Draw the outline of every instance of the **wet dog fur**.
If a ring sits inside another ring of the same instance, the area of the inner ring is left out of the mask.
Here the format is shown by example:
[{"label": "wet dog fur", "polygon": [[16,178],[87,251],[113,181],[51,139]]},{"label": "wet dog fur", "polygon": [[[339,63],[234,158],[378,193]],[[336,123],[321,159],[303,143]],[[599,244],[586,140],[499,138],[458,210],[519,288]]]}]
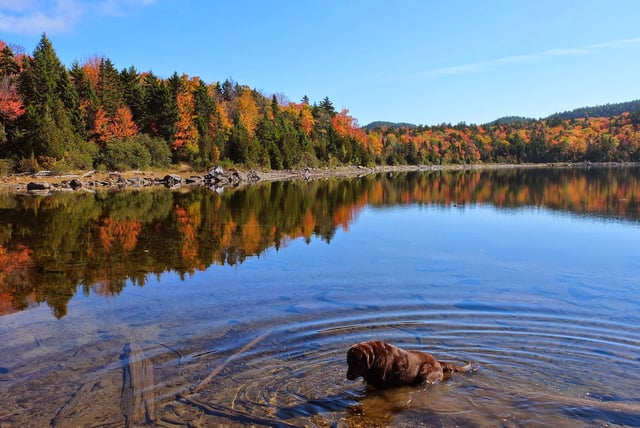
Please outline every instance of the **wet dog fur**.
[{"label": "wet dog fur", "polygon": [[471,369],[471,363],[461,367],[452,363],[439,361],[428,352],[405,350],[393,345],[379,341],[368,341],[355,344],[347,351],[347,360],[348,366],[347,379],[352,380],[362,377],[368,385],[380,389],[403,386],[415,386],[425,383],[435,383],[443,380],[445,373],[465,372]]}]

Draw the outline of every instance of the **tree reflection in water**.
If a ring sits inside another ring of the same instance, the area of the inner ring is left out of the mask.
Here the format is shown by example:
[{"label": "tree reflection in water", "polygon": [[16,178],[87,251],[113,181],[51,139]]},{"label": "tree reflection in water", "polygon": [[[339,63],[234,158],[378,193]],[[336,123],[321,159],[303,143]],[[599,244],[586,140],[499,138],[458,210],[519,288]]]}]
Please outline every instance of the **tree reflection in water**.
[{"label": "tree reflection in water", "polygon": [[184,277],[215,264],[236,265],[273,247],[278,249],[294,238],[309,242],[313,236],[330,243],[337,228],[347,229],[361,208],[408,204],[428,204],[446,208],[474,204],[490,204],[500,208],[537,207],[574,214],[637,222],[640,218],[640,168],[634,167],[593,168],[541,168],[447,171],[370,176],[358,179],[267,183],[217,194],[205,188],[194,188],[189,191],[151,190],[95,193],[59,193],[48,196],[0,194],[0,315],[24,309],[46,301],[57,318],[65,316],[68,303],[81,285],[83,292],[107,296],[120,293],[127,283],[144,287],[150,275],[173,271]]}]

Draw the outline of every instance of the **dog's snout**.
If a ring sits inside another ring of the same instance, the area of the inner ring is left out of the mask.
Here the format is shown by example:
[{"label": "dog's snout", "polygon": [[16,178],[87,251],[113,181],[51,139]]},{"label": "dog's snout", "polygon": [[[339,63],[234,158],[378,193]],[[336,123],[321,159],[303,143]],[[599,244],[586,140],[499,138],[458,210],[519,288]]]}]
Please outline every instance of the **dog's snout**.
[{"label": "dog's snout", "polygon": [[351,371],[348,371],[346,375],[347,379],[350,380],[355,380],[356,377],[355,376]]}]

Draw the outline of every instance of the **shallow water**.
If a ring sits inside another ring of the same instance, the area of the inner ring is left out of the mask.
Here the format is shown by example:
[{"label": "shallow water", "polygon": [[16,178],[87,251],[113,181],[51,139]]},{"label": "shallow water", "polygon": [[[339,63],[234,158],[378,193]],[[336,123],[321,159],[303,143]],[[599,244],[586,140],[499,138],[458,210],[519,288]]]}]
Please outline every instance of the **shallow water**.
[{"label": "shallow water", "polygon": [[[124,345],[135,342],[153,365],[154,423],[161,426],[262,425],[301,426],[640,426],[640,253],[640,170],[618,169],[393,175],[347,181],[277,184],[216,194],[204,190],[47,197],[4,197],[0,215],[5,259],[1,278],[4,313],[0,318],[0,426],[119,426],[125,423],[122,399]],[[346,381],[346,349],[356,342],[375,339],[429,352],[444,361],[473,362],[474,370],[428,387],[368,392],[360,381]],[[71,237],[58,233],[62,223]]]}]

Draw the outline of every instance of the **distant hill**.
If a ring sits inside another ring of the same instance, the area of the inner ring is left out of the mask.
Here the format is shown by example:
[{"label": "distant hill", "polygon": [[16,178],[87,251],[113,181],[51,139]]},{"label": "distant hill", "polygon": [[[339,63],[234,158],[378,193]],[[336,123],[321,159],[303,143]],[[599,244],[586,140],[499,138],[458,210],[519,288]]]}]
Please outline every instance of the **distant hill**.
[{"label": "distant hill", "polygon": [[409,123],[400,122],[378,121],[374,121],[361,128],[368,130],[373,130],[373,129],[386,127],[387,128],[400,128],[404,127],[409,128],[416,128],[417,125]]},{"label": "distant hill", "polygon": [[[552,114],[542,119],[551,120],[549,119],[561,120],[594,117],[610,117],[617,116],[625,112],[633,113],[640,110],[640,100],[633,101],[593,106],[576,108],[577,109]],[[506,125],[522,124],[534,121],[537,119],[518,116],[507,116],[495,120],[485,125],[497,125],[501,124]]]},{"label": "distant hill", "polygon": [[510,125],[526,123],[530,122],[535,121],[535,119],[526,117],[518,116],[506,116],[497,119],[493,121],[486,124],[487,126],[496,125]]},{"label": "distant hill", "polygon": [[640,110],[640,99],[632,101],[619,103],[599,105],[590,107],[583,107],[568,111],[552,114],[545,119],[573,119],[591,117],[610,117],[619,115],[625,112],[636,112]]},{"label": "distant hill", "polygon": [[[573,110],[555,113],[540,119],[553,119],[558,120],[574,119],[592,117],[610,117],[617,116],[625,112],[631,113],[640,111],[640,99],[632,101],[617,103],[583,107],[577,108]],[[484,124],[485,126],[498,125],[507,125],[524,124],[538,120],[538,119],[520,116],[505,116]],[[399,128],[403,127],[410,128],[417,128],[415,124],[401,122],[375,121],[361,128],[369,131],[378,128]]]}]

